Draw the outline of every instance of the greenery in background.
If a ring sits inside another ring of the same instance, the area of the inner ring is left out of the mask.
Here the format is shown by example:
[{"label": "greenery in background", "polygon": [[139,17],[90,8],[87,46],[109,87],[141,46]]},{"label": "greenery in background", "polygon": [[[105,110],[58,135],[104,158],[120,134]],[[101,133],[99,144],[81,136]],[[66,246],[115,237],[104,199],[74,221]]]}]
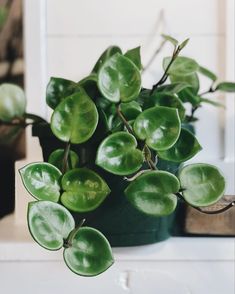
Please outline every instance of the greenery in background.
[{"label": "greenery in background", "polygon": [[[111,174],[118,175],[131,182],[123,193],[135,208],[145,214],[157,217],[171,214],[175,209],[179,198],[200,211],[205,212],[201,207],[214,204],[222,197],[225,189],[225,181],[219,170],[214,166],[206,164],[189,164],[180,169],[177,175],[158,169],[158,159],[176,163],[183,163],[197,154],[202,148],[194,134],[184,126],[196,120],[195,113],[205,103],[220,106],[213,98],[206,98],[205,94],[219,91],[235,92],[235,82],[218,82],[216,75],[190,58],[179,55],[188,42],[188,39],[181,44],[171,36],[162,36],[168,41],[172,43],[174,48],[172,56],[163,58],[163,74],[159,81],[150,89],[143,89],[141,82],[142,69],[139,46],[124,53],[117,46],[109,47],[101,56],[88,76],[78,82],[52,77],[47,87],[46,101],[53,111],[50,123],[51,130],[58,139],[64,142],[64,149],[55,150],[49,157],[49,162],[32,163],[19,170],[26,189],[36,200],[28,205],[28,221],[29,229],[35,241],[48,250],[58,250],[64,246],[64,260],[68,267],[77,274],[85,276],[99,275],[113,264],[112,252],[108,241],[101,232],[89,227],[83,226],[83,219],[77,227],[70,211],[78,213],[92,211],[101,205],[111,192],[107,182],[96,172],[89,168],[89,164],[80,163],[80,158],[71,148],[71,144],[92,143],[92,139],[99,142],[96,152],[95,164]],[[11,85],[1,85],[0,90],[0,119],[2,123],[24,127],[42,122],[41,118],[25,113],[25,99],[21,89]],[[199,75],[203,75],[212,81],[210,88],[204,93],[200,93]],[[221,210],[206,213],[219,213],[235,205],[232,203],[227,207]],[[191,112],[187,114],[185,106],[187,102],[191,107]],[[98,123],[100,129],[96,132]]]}]

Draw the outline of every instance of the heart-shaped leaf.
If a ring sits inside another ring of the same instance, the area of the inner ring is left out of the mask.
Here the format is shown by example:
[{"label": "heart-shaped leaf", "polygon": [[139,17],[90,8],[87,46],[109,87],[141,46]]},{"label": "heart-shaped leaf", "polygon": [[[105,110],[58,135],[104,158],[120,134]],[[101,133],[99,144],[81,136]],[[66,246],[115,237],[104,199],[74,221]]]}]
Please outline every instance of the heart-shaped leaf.
[{"label": "heart-shaped leaf", "polygon": [[74,219],[68,210],[62,206],[56,203],[49,201],[38,201],[36,202],[30,202],[28,205],[28,224],[30,232],[32,236],[38,244],[45,248],[49,250],[59,250],[63,246],[64,242],[68,237],[70,232],[74,229],[75,225]]},{"label": "heart-shaped leaf", "polygon": [[86,276],[95,276],[107,270],[114,262],[110,245],[108,241],[102,233],[97,230],[93,228],[87,227],[81,227],[76,233],[73,237],[72,242],[72,246],[64,250],[64,258],[65,262],[70,269],[75,273],[79,275]]},{"label": "heart-shaped leaf", "polygon": [[140,71],[142,69],[141,58],[140,51],[140,47],[137,47],[127,51],[124,55],[125,56],[129,58],[137,67]]},{"label": "heart-shaped leaf", "polygon": [[96,107],[94,103],[82,88],[80,88],[79,91],[68,97],[59,104],[54,111],[51,120],[51,127],[53,134],[61,140],[66,142],[70,142],[74,144],[79,144],[84,142],[88,140],[93,134],[97,126],[98,120],[98,113]]},{"label": "heart-shaped leaf", "polygon": [[197,163],[198,164],[192,164],[184,167],[180,172],[179,176],[181,187],[183,190],[183,196],[188,203],[196,207],[201,206],[207,206],[211,205],[215,203],[223,196],[225,188],[225,180],[223,176],[217,168],[213,165]]},{"label": "heart-shaped leaf", "polygon": [[142,111],[141,106],[135,101],[130,101],[132,102],[125,103],[121,103],[120,105],[120,109],[124,116],[128,121],[135,119]]},{"label": "heart-shaped leaf", "polygon": [[187,130],[182,128],[181,131],[180,135],[177,141],[174,146],[167,150],[163,151],[158,151],[158,156],[163,159],[166,160],[173,162],[178,162],[178,163],[187,161],[188,160],[194,156],[202,149],[196,138],[191,132]]},{"label": "heart-shaped leaf", "polygon": [[20,170],[20,174],[24,185],[28,192],[38,200],[47,200],[55,202],[59,201],[60,193],[60,180],[62,173],[57,168],[50,164],[42,162],[32,163],[27,165]]},{"label": "heart-shaped leaf", "polygon": [[178,109],[179,114],[181,121],[184,119],[185,115],[185,108],[183,105],[183,104],[179,98],[173,94],[165,92],[159,92],[161,93],[156,92],[147,99],[144,105],[144,107],[145,109],[156,106],[164,106]]},{"label": "heart-shaped leaf", "polygon": [[[190,58],[181,56],[178,56],[173,62],[168,71],[168,75],[169,74],[180,76],[183,76],[192,74],[196,72],[199,68],[199,66],[196,61]],[[170,62],[172,58],[173,57],[165,57],[163,60],[163,66],[164,70],[166,70],[168,65]]]},{"label": "heart-shaped leaf", "polygon": [[143,161],[143,155],[141,151],[137,147],[137,142],[134,136],[126,132],[116,132],[105,139],[101,144],[98,149],[96,160],[96,164],[111,173],[119,175],[126,175],[131,174],[139,170],[142,165]]},{"label": "heart-shaped leaf", "polygon": [[103,202],[106,197],[110,192],[110,190],[107,184],[98,174],[93,171],[86,168],[78,168],[68,172],[63,176],[62,181],[62,187],[64,191],[61,197],[61,201],[65,207],[73,211],[80,212],[84,212],[91,211],[95,209]]},{"label": "heart-shaped leaf", "polygon": [[124,56],[119,53],[117,53],[108,59],[100,69],[98,75],[98,86],[100,90],[104,97],[113,102],[118,103],[119,101],[126,102],[130,101],[136,98],[140,92],[141,86],[141,78],[140,73],[136,65],[128,58]]},{"label": "heart-shaped leaf", "polygon": [[[49,155],[48,162],[51,164],[55,166],[61,171],[63,170],[63,165],[64,151],[65,153],[64,149],[58,149],[54,151]],[[78,156],[74,151],[70,150],[69,152],[68,159],[69,165],[68,163],[68,168],[71,169],[76,168],[78,164],[79,160]]]},{"label": "heart-shaped leaf", "polygon": [[136,134],[141,140],[145,140],[148,146],[155,150],[166,150],[173,146],[176,142],[179,136],[180,132],[180,120],[179,115],[177,109],[159,106],[157,106],[148,109],[141,113],[137,118],[134,123],[134,130]]},{"label": "heart-shaped leaf", "polygon": [[8,122],[15,118],[16,117],[22,117],[25,111],[26,105],[26,100],[25,95],[22,89],[18,86],[12,84],[8,84],[7,83],[0,85],[0,120],[7,122]]},{"label": "heart-shaped leaf", "polygon": [[162,171],[151,171],[144,174],[140,176],[135,180],[126,188],[125,193],[129,201],[133,204],[135,208],[146,214],[154,216],[162,216],[171,214],[175,210],[177,203],[177,196],[173,194],[179,192],[180,185],[178,179],[172,174],[168,172]]},{"label": "heart-shaped leaf", "polygon": [[59,103],[67,97],[71,95],[76,91],[78,87],[77,83],[73,82],[73,81],[61,78],[53,77],[51,77],[46,90],[46,99],[47,105],[53,109],[55,109],[59,104]]},{"label": "heart-shaped leaf", "polygon": [[121,54],[122,52],[120,48],[116,46],[111,46],[107,48],[102,54],[99,58],[94,67],[92,71],[92,73],[98,73],[98,72],[101,67],[109,58],[117,53],[119,53]]},{"label": "heart-shaped leaf", "polygon": [[226,92],[235,92],[235,83],[233,82],[223,82],[221,83],[220,83],[217,85],[215,90],[218,90]]},{"label": "heart-shaped leaf", "polygon": [[206,68],[201,66],[199,68],[199,72],[203,75],[207,77],[213,81],[214,83],[217,79],[217,76],[212,72]]}]

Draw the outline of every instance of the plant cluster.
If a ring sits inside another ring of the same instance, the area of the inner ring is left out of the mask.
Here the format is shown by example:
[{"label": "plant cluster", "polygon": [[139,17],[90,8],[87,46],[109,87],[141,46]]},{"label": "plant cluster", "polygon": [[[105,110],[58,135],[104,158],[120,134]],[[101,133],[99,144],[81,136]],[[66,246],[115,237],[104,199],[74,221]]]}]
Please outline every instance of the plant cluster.
[{"label": "plant cluster", "polygon": [[[47,162],[31,163],[21,169],[20,172],[25,188],[37,200],[28,204],[28,224],[31,234],[37,243],[49,250],[57,250],[64,247],[64,260],[68,267],[77,274],[85,276],[97,275],[109,268],[113,263],[112,251],[108,241],[103,234],[94,228],[83,226],[84,219],[77,227],[71,212],[83,213],[94,210],[102,204],[111,192],[108,183],[91,167],[95,165],[111,174],[118,175],[130,182],[121,197],[126,197],[134,207],[145,214],[156,217],[169,215],[175,211],[178,199],[203,212],[202,208],[216,203],[223,195],[225,188],[225,178],[215,166],[203,163],[191,164],[181,167],[176,175],[168,171],[162,170],[158,163],[164,161],[181,164],[195,156],[202,148],[188,124],[196,120],[195,111],[205,103],[219,104],[212,99],[205,98],[205,94],[218,91],[235,92],[235,84],[231,82],[218,83],[216,75],[190,58],[178,55],[189,40],[179,44],[173,37],[163,36],[174,45],[173,55],[163,59],[163,76],[151,89],[144,89],[141,84],[141,74],[142,68],[139,47],[123,53],[119,47],[111,46],[101,56],[95,65],[90,75],[78,82],[52,77],[47,87],[46,96],[47,105],[53,110],[50,126],[55,137],[64,142],[64,148],[53,151]],[[25,115],[22,111],[8,115],[3,111],[5,95],[0,87],[0,119],[10,124],[19,123],[24,125],[41,122],[41,118]],[[91,143],[95,149],[94,155],[83,162],[73,147]],[[211,80],[211,87],[207,92],[200,94],[199,77],[200,73]],[[191,113],[186,114],[185,103],[191,104]],[[19,97],[19,92],[14,90],[11,97]],[[215,212],[218,213],[234,205],[234,202],[224,209]],[[27,118],[32,121],[27,124]],[[16,98],[13,103],[18,103]]]}]

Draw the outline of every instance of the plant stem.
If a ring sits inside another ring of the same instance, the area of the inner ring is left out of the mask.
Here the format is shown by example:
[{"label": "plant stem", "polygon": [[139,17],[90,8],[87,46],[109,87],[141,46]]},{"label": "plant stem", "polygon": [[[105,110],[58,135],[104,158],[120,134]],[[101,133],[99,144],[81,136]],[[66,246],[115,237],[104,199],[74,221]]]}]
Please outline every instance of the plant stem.
[{"label": "plant stem", "polygon": [[177,46],[174,51],[171,59],[160,80],[154,85],[153,86],[150,94],[152,94],[156,88],[164,83],[168,77],[168,72],[172,64],[179,54],[181,50],[181,47],[179,46]]},{"label": "plant stem", "polygon": [[157,48],[152,56],[144,68],[143,67],[142,73],[146,71],[151,65],[155,59],[158,54],[160,53],[166,42],[166,40],[163,40],[158,48]]},{"label": "plant stem", "polygon": [[204,210],[199,207],[196,207],[188,203],[183,197],[180,193],[179,193],[174,194],[180,199],[182,200],[196,210],[202,213],[207,214],[213,215],[214,214],[219,214],[224,212],[235,206],[235,201],[233,201],[226,206],[221,209],[217,210],[209,211]]},{"label": "plant stem", "polygon": [[130,133],[134,136],[135,136],[135,135],[131,127],[123,114],[120,109],[120,105],[118,105],[116,109],[117,111],[118,116],[120,117],[128,131]]},{"label": "plant stem", "polygon": [[64,247],[67,248],[71,247],[72,246],[72,242],[75,236],[79,230],[83,225],[85,221],[85,219],[82,219],[76,228],[71,231],[68,237],[64,242]]},{"label": "plant stem", "polygon": [[195,112],[199,107],[200,106],[193,106],[191,110],[191,114],[189,118],[188,117],[188,122],[191,122],[193,120]]},{"label": "plant stem", "polygon": [[68,159],[70,148],[70,142],[67,142],[66,145],[64,153],[63,161],[62,166],[62,174],[63,174],[67,171],[68,165]]}]

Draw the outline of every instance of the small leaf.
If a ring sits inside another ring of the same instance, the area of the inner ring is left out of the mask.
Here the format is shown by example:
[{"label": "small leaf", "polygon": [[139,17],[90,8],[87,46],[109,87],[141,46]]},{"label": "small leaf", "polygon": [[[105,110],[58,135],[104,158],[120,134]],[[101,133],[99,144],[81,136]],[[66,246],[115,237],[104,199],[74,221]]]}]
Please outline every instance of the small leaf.
[{"label": "small leaf", "polygon": [[58,202],[60,195],[60,179],[62,174],[57,168],[50,164],[42,162],[32,163],[27,165],[20,170],[20,174],[24,185],[28,192],[38,200],[47,200],[55,202]]},{"label": "small leaf", "polygon": [[81,227],[77,232],[74,237],[72,242],[72,246],[64,250],[64,259],[67,266],[75,273],[82,276],[95,276],[100,274],[108,269],[114,262],[110,245],[108,241],[102,233],[97,230],[93,228],[87,227]]},{"label": "small leaf", "polygon": [[201,66],[199,68],[199,72],[210,79],[214,82],[217,80],[217,76],[212,72],[206,68]]},{"label": "small leaf", "polygon": [[124,54],[124,56],[128,57],[137,67],[140,71],[142,69],[141,58],[140,51],[140,47],[136,47],[136,48],[129,50]]},{"label": "small leaf", "polygon": [[[168,74],[173,75],[181,76],[190,75],[196,72],[199,68],[199,66],[196,61],[192,59],[187,57],[179,56],[173,62],[168,71]],[[166,70],[168,65],[170,62],[172,58],[173,57],[165,57],[163,61],[163,66],[164,70]]]},{"label": "small leaf", "polygon": [[141,113],[137,118],[134,123],[134,130],[139,139],[145,140],[148,146],[155,150],[164,150],[168,149],[173,146],[176,142],[179,136],[180,132],[180,120],[179,115],[177,109],[169,108],[167,107],[157,106],[148,109]]},{"label": "small leaf", "polygon": [[223,176],[218,169],[214,166],[207,164],[198,163],[196,164],[192,164],[184,167],[180,172],[179,176],[181,187],[183,190],[183,196],[186,201],[193,206],[199,207],[200,206],[207,206],[211,205],[215,203],[223,196],[225,188],[225,180]]},{"label": "small leaf", "polygon": [[98,85],[100,90],[104,97],[112,102],[117,103],[120,101],[125,102],[131,101],[137,97],[141,89],[141,78],[140,73],[138,69],[135,64],[126,57],[118,53],[117,53],[107,60],[100,69],[98,75]]},{"label": "small leaf", "polygon": [[135,119],[142,111],[142,110],[139,104],[135,101],[130,101],[132,102],[125,103],[121,103],[120,105],[120,109],[124,116],[128,121]]},{"label": "small leaf", "polygon": [[[63,168],[63,167],[64,149],[58,149],[54,151],[49,155],[48,162],[53,165],[57,167],[61,172]],[[78,156],[74,151],[70,150],[69,152],[68,161],[71,162],[71,168],[69,163],[68,166],[69,167],[72,169],[76,167],[77,167],[79,160]]]},{"label": "small leaf", "polygon": [[62,187],[64,191],[61,197],[61,201],[64,206],[73,211],[80,212],[85,212],[90,211],[95,209],[103,202],[106,197],[110,192],[110,190],[107,184],[98,174],[93,171],[86,168],[78,168],[67,172],[62,179]]},{"label": "small leaf", "polygon": [[220,83],[217,85],[215,90],[218,90],[226,92],[235,92],[235,83],[233,82],[223,82],[221,83]]},{"label": "small leaf", "polygon": [[188,43],[190,39],[188,38],[182,42],[179,46],[179,49],[182,50]]},{"label": "small leaf", "polygon": [[144,105],[144,109],[145,109],[156,106],[164,106],[178,109],[179,114],[181,121],[184,119],[185,115],[185,111],[186,111],[180,99],[176,96],[170,93],[164,92],[156,92],[152,95],[151,95]]},{"label": "small leaf", "polygon": [[158,151],[158,156],[163,159],[166,160],[179,163],[184,162],[190,159],[194,156],[202,149],[195,136],[189,131],[185,129],[181,129],[181,132],[179,137],[177,141],[174,146],[167,150],[163,151]]},{"label": "small leaf", "polygon": [[163,34],[161,35],[164,39],[164,40],[168,41],[174,45],[176,47],[178,45],[178,41],[174,38],[168,35]]},{"label": "small leaf", "polygon": [[76,92],[78,85],[74,82],[70,80],[64,79],[63,78],[51,77],[46,90],[46,99],[47,105],[53,109],[55,109],[59,104],[62,100]]},{"label": "small leaf", "polygon": [[53,113],[51,120],[51,127],[52,131],[56,137],[63,141],[68,142],[75,144],[79,144],[84,142],[88,140],[93,134],[97,126],[98,120],[98,112],[94,103],[82,88],[80,88],[79,91],[68,97],[57,106]]},{"label": "small leaf", "polygon": [[172,174],[168,172],[162,171],[152,171],[144,174],[140,176],[129,185],[125,190],[125,194],[128,200],[133,204],[135,208],[146,214],[158,217],[168,215],[172,213],[175,209],[177,204],[177,197],[173,194],[179,192],[180,185],[178,179]]},{"label": "small leaf", "polygon": [[131,174],[139,170],[142,165],[143,161],[143,155],[141,151],[137,147],[137,142],[134,136],[126,132],[118,132],[109,136],[103,141],[99,147],[96,159],[96,164],[111,173],[119,175],[126,175]]},{"label": "small leaf", "polygon": [[154,93],[159,92],[165,92],[169,93],[176,94],[179,92],[180,92],[184,89],[190,86],[188,83],[187,83],[181,82],[183,83],[173,83],[161,86],[157,88],[154,92]]},{"label": "small leaf", "polygon": [[225,108],[225,105],[221,103],[208,99],[204,98],[200,98],[200,101],[206,103],[210,104],[216,107],[220,107]]},{"label": "small leaf", "polygon": [[122,53],[122,52],[120,48],[116,46],[111,46],[107,48],[101,55],[95,65],[92,71],[92,73],[98,73],[98,72],[102,66],[109,58],[117,53],[123,54]]},{"label": "small leaf", "polygon": [[16,117],[21,117],[24,115],[26,106],[26,100],[25,95],[22,89],[18,86],[11,84],[10,84],[5,83],[0,85],[0,120],[7,122],[9,122]]},{"label": "small leaf", "polygon": [[30,202],[28,205],[28,224],[30,232],[35,241],[41,246],[49,250],[59,250],[63,246],[64,242],[68,237],[70,232],[74,229],[75,225],[74,219],[68,210],[61,205],[50,201],[37,201],[35,202]]}]

